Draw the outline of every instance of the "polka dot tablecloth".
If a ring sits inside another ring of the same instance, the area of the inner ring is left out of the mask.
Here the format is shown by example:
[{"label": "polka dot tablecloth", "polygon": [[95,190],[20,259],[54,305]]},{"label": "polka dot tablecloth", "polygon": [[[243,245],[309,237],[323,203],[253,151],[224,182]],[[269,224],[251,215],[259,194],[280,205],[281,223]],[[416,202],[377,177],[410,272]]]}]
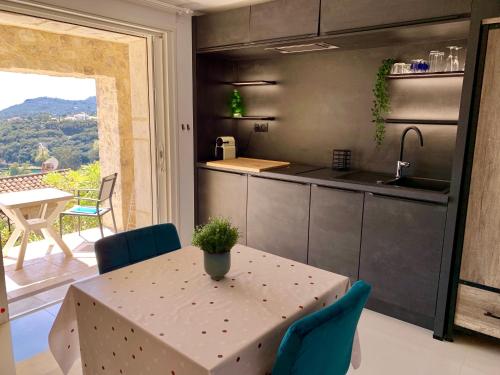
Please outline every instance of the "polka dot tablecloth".
[{"label": "polka dot tablecloth", "polygon": [[[84,374],[152,374],[185,375],[211,374],[220,375],[264,375],[270,373],[280,341],[289,325],[305,315],[333,303],[344,294],[349,286],[348,278],[240,245],[231,250],[232,266],[225,279],[215,282],[204,272],[202,251],[194,247],[187,247],[177,251],[74,284],[68,292],[49,336],[50,348],[65,375],[80,355]],[[353,365],[359,363],[359,344],[356,338],[353,350]]]}]

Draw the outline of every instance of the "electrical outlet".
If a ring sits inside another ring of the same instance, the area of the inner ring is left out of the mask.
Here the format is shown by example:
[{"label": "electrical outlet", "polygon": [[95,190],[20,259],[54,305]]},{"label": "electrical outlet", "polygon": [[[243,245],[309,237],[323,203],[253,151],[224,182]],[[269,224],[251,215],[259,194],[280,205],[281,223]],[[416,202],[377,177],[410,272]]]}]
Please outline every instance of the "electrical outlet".
[{"label": "electrical outlet", "polygon": [[255,123],[254,126],[254,131],[257,132],[268,132],[268,123]]}]

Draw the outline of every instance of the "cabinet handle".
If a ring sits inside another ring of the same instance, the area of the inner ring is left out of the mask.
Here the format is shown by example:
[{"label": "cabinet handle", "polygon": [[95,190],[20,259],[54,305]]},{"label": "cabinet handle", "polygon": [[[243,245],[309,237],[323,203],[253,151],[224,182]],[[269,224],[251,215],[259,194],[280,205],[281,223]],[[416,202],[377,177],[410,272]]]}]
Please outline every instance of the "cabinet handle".
[{"label": "cabinet handle", "polygon": [[500,316],[494,314],[490,312],[486,312],[485,311],[484,316],[490,317],[495,319],[499,319],[500,321]]},{"label": "cabinet handle", "polygon": [[188,131],[190,131],[190,126],[188,123],[186,126]]},{"label": "cabinet handle", "polygon": [[185,125],[183,124],[181,124],[181,128],[184,132],[185,128]]}]

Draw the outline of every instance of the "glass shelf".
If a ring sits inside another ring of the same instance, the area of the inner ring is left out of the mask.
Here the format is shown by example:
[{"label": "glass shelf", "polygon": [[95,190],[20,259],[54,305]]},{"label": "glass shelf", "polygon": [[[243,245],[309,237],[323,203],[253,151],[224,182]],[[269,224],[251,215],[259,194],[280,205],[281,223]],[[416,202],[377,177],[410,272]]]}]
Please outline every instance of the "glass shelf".
[{"label": "glass shelf", "polygon": [[248,116],[238,117],[224,116],[223,119],[242,120],[265,120],[272,121],[276,119],[274,116]]},{"label": "glass shelf", "polygon": [[442,120],[444,119],[438,120],[428,119],[424,120],[420,119],[391,119],[389,118],[384,120],[388,124],[417,124],[424,125],[458,125],[458,120]]},{"label": "glass shelf", "polygon": [[426,73],[418,73],[400,74],[396,74],[388,75],[387,78],[390,79],[408,79],[431,78],[438,78],[457,77],[461,77],[465,76],[463,71],[458,71],[460,72],[448,72]]},{"label": "glass shelf", "polygon": [[256,86],[271,85],[275,85],[278,83],[275,81],[261,80],[258,80],[254,81],[241,81],[229,82],[225,82],[225,84],[236,86]]}]

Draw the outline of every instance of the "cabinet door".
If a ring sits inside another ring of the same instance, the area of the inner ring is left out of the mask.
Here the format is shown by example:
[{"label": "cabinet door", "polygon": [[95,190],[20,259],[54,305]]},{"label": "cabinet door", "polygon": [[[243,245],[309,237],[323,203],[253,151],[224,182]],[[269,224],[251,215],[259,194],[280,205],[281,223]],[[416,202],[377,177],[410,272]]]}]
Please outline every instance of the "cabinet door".
[{"label": "cabinet door", "polygon": [[312,186],[311,193],[308,264],[330,271],[347,276],[354,282],[358,279],[360,249],[364,194],[360,192],[349,191],[316,186]]},{"label": "cabinet door", "polygon": [[251,6],[250,29],[250,37],[251,41],[260,41],[274,39],[287,38],[301,36],[316,36],[318,31],[320,0],[276,0]]},{"label": "cabinet door", "polygon": [[249,176],[248,181],[247,232],[247,242],[248,246],[301,262],[307,263],[308,232],[310,189],[309,185]]},{"label": "cabinet door", "polygon": [[382,313],[428,328],[432,328],[434,318],[441,259],[446,211],[446,207],[440,205],[381,196],[366,193],[364,209],[359,278],[371,284],[373,289],[367,306]]},{"label": "cabinet door", "polygon": [[500,203],[498,197],[500,178],[500,120],[499,102],[500,94],[500,28],[489,29],[483,77],[483,82],[477,127],[468,202],[460,278],[467,281],[500,289],[500,232],[499,228],[500,218]]},{"label": "cabinet door", "polygon": [[250,6],[241,8],[195,17],[196,27],[196,43],[197,49],[241,44],[249,42]]},{"label": "cabinet door", "polygon": [[239,241],[240,244],[246,244],[246,211],[247,189],[247,175],[227,172],[223,172],[200,168],[198,171],[198,224],[203,224],[207,222],[210,217],[221,216],[230,219],[233,224],[238,227],[241,235]]},{"label": "cabinet door", "polygon": [[365,28],[423,20],[467,14],[471,12],[471,0],[442,0],[438,1],[432,0],[354,0],[322,0],[321,5],[321,18],[320,33],[325,34],[344,30]]}]

